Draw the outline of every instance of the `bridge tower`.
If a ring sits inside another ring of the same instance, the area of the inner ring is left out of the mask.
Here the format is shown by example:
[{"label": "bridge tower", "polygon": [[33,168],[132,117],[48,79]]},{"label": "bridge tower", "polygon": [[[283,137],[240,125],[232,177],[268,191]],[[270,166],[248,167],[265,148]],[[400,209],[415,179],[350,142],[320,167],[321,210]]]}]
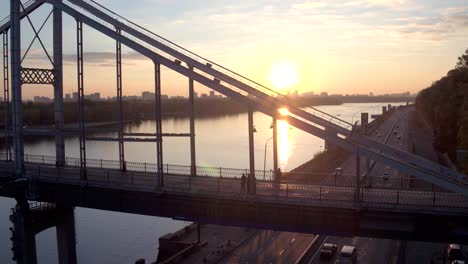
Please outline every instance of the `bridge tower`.
[{"label": "bridge tower", "polygon": [[[13,139],[15,168],[16,177],[22,177],[24,170],[24,151],[23,138],[24,132],[23,127],[24,125],[22,109],[22,84],[45,85],[52,85],[54,89],[54,118],[55,128],[51,135],[55,135],[56,155],[56,166],[65,166],[65,152],[63,132],[63,64],[62,41],[62,11],[54,7],[52,11],[53,21],[53,58],[50,57],[39,35],[50,15],[46,19],[39,29],[37,30],[26,11],[26,7],[20,1],[14,0],[10,0],[10,43],[8,43],[8,28],[3,34],[3,45],[4,51],[3,55],[4,81],[5,123],[6,153],[6,160],[11,159],[10,151],[9,134]],[[51,65],[51,69],[26,68],[21,65],[36,39],[40,43]],[[35,35],[24,55],[21,55],[21,26],[20,22],[22,17],[26,17]],[[9,121],[9,88],[11,87],[12,130],[10,132]],[[8,65],[11,69],[11,85],[9,85],[9,72]],[[11,60],[8,56],[8,48],[10,48],[10,52]]]}]

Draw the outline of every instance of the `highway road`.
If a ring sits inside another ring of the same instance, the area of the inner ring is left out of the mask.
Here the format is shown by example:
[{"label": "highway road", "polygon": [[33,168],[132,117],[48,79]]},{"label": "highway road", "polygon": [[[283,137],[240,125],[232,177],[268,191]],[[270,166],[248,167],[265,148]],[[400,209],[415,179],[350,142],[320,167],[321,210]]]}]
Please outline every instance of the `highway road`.
[{"label": "highway road", "polygon": [[[326,236],[321,244],[326,243],[333,243],[338,245],[338,253],[330,260],[321,260],[319,252],[321,245],[317,250],[308,263],[334,263],[335,259],[344,245],[352,245],[357,247],[358,251],[357,263],[397,263],[400,249],[400,241],[380,239],[356,237],[350,238],[342,237]],[[372,138],[401,149],[408,150],[409,146],[408,130],[412,108],[404,108],[393,113],[371,136]],[[398,171],[394,170],[383,164],[376,163],[374,170],[372,171],[371,178],[367,183],[372,183],[372,187],[400,187],[402,183],[407,184],[407,180],[402,181],[400,176],[407,176],[405,175],[400,175]],[[356,172],[356,155],[351,155],[341,166],[344,174],[351,174]],[[361,159],[361,174],[366,170],[365,166],[366,162],[364,156]],[[389,179],[385,181],[383,177],[384,173],[389,173]]]},{"label": "highway road", "polygon": [[221,260],[219,263],[292,263],[299,258],[315,238],[315,235],[296,233],[264,230],[260,230],[257,234],[230,254]]}]

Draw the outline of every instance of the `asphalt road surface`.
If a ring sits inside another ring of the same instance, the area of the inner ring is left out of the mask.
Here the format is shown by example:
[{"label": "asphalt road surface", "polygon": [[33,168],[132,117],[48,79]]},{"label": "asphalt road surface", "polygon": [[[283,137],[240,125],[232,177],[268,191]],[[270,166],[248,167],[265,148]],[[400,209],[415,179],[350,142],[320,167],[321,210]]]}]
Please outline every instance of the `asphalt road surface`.
[{"label": "asphalt road surface", "polygon": [[[311,258],[309,263],[333,263],[344,245],[351,245],[356,247],[358,252],[357,263],[397,263],[400,250],[400,241],[380,239],[356,237],[350,238],[344,237],[326,236],[323,241],[322,244]],[[408,150],[409,146],[408,130],[412,108],[404,108],[393,113],[371,136],[374,139],[404,150]],[[400,176],[407,176],[405,175],[400,175],[399,172],[383,164],[376,163],[375,167],[371,174],[372,182],[372,187],[398,187],[404,184],[409,184],[404,180],[402,181]],[[333,243],[338,245],[338,250],[336,255],[332,259],[324,260],[320,258],[320,249],[323,243]],[[356,155],[351,155],[341,166],[344,174],[351,174],[356,173]],[[366,170],[366,158],[361,157],[361,174]],[[388,173],[388,179],[384,179],[384,173]]]}]

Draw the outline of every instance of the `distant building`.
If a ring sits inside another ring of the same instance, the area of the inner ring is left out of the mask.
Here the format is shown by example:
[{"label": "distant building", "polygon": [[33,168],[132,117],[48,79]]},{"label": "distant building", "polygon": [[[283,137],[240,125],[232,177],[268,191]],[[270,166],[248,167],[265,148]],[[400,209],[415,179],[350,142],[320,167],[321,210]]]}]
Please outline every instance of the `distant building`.
[{"label": "distant building", "polygon": [[44,96],[34,96],[33,101],[35,103],[48,103],[52,102],[52,99]]},{"label": "distant building", "polygon": [[208,97],[207,94],[203,93],[201,94],[201,98],[207,98]]},{"label": "distant building", "polygon": [[328,93],[326,92],[321,92],[320,95],[322,97],[327,97],[328,95]]},{"label": "distant building", "polygon": [[170,99],[169,98],[169,96],[167,95],[163,95],[165,94],[161,95],[161,99],[164,100]]},{"label": "distant building", "polygon": [[122,99],[124,101],[133,101],[138,99],[138,96],[134,95],[131,95],[127,96],[123,96]]},{"label": "distant building", "polygon": [[292,96],[297,98],[299,95],[297,90],[295,90],[292,95]]},{"label": "distant building", "polygon": [[142,92],[142,100],[147,101],[154,101],[155,99],[155,93],[147,91],[143,91],[145,92]]},{"label": "distant building", "polygon": [[72,95],[72,99],[75,101],[79,100],[78,99],[78,93],[77,92],[73,92]]},{"label": "distant building", "polygon": [[215,96],[215,92],[214,91],[210,91],[209,93],[209,97],[212,98],[216,97]]},{"label": "distant building", "polygon": [[312,97],[316,96],[315,95],[315,93],[313,92],[304,92],[306,93],[302,93],[302,96],[307,98]]},{"label": "distant building", "polygon": [[101,100],[100,95],[100,93],[92,93],[94,94],[85,95],[85,99],[92,101],[99,101]]},{"label": "distant building", "polygon": [[198,96],[199,96],[197,92],[194,92],[194,98],[198,98]]},{"label": "distant building", "polygon": [[67,101],[71,101],[71,95],[69,94],[65,94],[65,96],[64,100]]}]

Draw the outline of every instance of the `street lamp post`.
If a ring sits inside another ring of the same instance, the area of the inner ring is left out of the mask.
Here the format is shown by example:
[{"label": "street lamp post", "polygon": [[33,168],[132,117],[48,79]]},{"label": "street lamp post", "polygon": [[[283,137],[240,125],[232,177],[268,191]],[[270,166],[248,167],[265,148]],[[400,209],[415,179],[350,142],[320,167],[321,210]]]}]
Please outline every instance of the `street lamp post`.
[{"label": "street lamp post", "polygon": [[263,167],[264,175],[264,179],[265,181],[266,167],[266,155],[267,145],[269,141],[273,138],[273,136],[271,137],[270,138],[266,140],[264,150],[264,169]]}]

